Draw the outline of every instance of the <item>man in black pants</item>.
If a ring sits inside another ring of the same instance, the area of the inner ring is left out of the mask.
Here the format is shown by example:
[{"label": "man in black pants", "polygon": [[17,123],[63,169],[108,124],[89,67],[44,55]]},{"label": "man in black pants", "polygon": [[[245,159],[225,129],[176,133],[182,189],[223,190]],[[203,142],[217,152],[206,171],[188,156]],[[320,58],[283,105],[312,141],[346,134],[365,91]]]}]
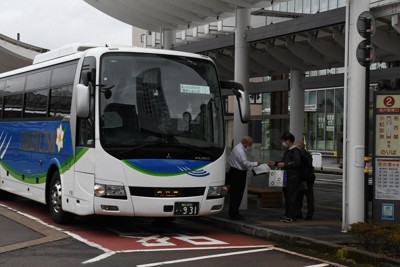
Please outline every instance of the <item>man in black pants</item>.
[{"label": "man in black pants", "polygon": [[297,215],[299,210],[298,200],[298,196],[301,185],[301,155],[300,151],[294,144],[295,137],[291,133],[287,132],[281,135],[282,145],[287,148],[282,158],[279,162],[272,161],[272,160],[267,163],[271,166],[276,166],[280,169],[285,170],[287,179],[286,185],[283,189],[285,200],[285,215],[279,220],[289,223],[295,221]]},{"label": "man in black pants", "polygon": [[313,164],[313,159],[311,153],[305,149],[305,144],[300,141],[296,141],[295,145],[299,148],[301,152],[302,168],[302,177],[303,189],[299,193],[299,197],[298,201],[299,207],[299,214],[297,215],[298,219],[303,217],[302,213],[303,201],[305,195],[307,202],[307,211],[305,219],[308,220],[312,220],[314,212],[314,194],[313,187],[315,180],[315,176]]},{"label": "man in black pants", "polygon": [[228,174],[229,183],[230,187],[229,192],[230,192],[229,213],[230,218],[234,220],[244,220],[245,218],[239,214],[239,208],[242,200],[247,178],[247,170],[259,165],[259,162],[252,162],[248,161],[247,154],[247,150],[252,147],[253,141],[250,136],[245,136],[240,143],[235,146],[231,152],[229,161],[230,167]]}]

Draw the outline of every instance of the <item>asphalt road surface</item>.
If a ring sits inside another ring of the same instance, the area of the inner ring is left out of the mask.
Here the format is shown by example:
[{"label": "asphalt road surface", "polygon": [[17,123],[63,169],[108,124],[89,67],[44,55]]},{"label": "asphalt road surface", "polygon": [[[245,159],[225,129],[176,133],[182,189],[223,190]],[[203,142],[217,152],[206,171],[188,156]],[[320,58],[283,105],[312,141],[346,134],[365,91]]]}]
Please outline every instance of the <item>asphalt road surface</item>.
[{"label": "asphalt road surface", "polygon": [[[106,266],[159,266],[163,265],[172,266],[238,266],[242,267],[253,266],[283,266],[287,267],[306,266],[341,266],[281,248],[277,245],[264,240],[206,225],[195,219],[178,219],[171,223],[158,222],[147,218],[129,218],[90,216],[77,218],[72,225],[57,225],[52,222],[44,205],[21,198],[11,201],[0,201],[0,266]],[[319,177],[316,187],[323,194],[324,189],[339,194],[341,189],[341,180],[336,176]]]}]

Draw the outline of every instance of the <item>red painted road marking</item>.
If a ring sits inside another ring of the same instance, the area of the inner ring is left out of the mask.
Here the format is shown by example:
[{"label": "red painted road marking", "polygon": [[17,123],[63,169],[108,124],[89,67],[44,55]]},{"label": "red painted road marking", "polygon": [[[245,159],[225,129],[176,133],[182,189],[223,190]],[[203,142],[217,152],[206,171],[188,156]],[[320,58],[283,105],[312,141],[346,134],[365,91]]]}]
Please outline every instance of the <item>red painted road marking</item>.
[{"label": "red painted road marking", "polygon": [[16,201],[0,201],[1,204],[38,219],[45,223],[71,233],[83,239],[96,244],[106,250],[119,251],[169,249],[231,247],[262,246],[272,245],[266,241],[251,237],[231,232],[186,220],[178,220],[170,226],[158,226],[154,224],[149,219],[121,218],[113,218],[93,216],[79,219],[75,224],[69,225],[58,225],[52,222],[45,205],[27,200],[20,200]]}]

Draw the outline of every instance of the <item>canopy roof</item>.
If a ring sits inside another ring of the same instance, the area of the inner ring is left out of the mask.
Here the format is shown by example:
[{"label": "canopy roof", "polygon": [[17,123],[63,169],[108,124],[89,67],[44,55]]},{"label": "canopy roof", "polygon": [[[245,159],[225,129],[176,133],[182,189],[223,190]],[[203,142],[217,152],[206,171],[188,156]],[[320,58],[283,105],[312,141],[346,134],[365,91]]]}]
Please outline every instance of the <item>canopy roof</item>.
[{"label": "canopy roof", "polygon": [[286,0],[192,0],[102,0],[83,0],[97,9],[115,18],[133,26],[147,30],[158,32],[162,29],[175,30],[184,30],[195,26],[199,26],[208,23],[215,22],[222,18],[232,17],[237,7],[250,8],[270,7],[271,3],[284,2]]}]

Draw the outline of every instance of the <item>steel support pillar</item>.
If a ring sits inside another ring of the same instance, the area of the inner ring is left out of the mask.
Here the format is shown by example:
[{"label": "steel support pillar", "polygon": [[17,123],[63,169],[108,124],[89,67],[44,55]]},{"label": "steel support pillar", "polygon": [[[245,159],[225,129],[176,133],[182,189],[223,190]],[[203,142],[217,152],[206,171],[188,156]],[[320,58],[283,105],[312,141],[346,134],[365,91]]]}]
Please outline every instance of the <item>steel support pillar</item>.
[{"label": "steel support pillar", "polygon": [[174,47],[176,39],[176,31],[174,30],[163,30],[162,33],[162,49],[170,50]]},{"label": "steel support pillar", "polygon": [[290,132],[295,136],[296,140],[299,140],[303,141],[304,133],[304,90],[301,86],[302,71],[296,70],[291,70],[290,81],[291,85],[290,86]]},{"label": "steel support pillar", "polygon": [[[247,92],[247,90],[249,83],[249,46],[246,40],[246,32],[250,24],[250,9],[246,8],[236,8],[236,18],[235,41],[234,74],[235,81],[241,83]],[[234,145],[241,141],[244,136],[248,135],[248,125],[241,122],[238,105],[237,101],[235,101],[234,108]]]},{"label": "steel support pillar", "polygon": [[[249,8],[236,8],[236,18],[235,41],[235,52],[234,73],[234,77],[235,81],[241,83],[245,89],[245,93],[246,92],[249,84],[249,46],[246,40],[246,31],[250,25],[251,11]],[[248,125],[241,122],[238,104],[235,100],[234,107],[234,145],[240,142],[244,136],[248,135]],[[247,184],[246,187],[240,209],[247,209]],[[248,97],[247,93],[246,93],[245,97]]]},{"label": "steel support pillar", "polygon": [[357,46],[363,39],[358,32],[356,26],[359,15],[364,11],[368,11],[370,6],[369,1],[361,0],[347,0],[346,25],[346,52],[345,67],[347,67],[345,74],[345,115],[344,144],[343,201],[343,231],[347,231],[352,223],[364,221],[364,151],[365,111],[365,69],[358,62],[356,55]]}]

